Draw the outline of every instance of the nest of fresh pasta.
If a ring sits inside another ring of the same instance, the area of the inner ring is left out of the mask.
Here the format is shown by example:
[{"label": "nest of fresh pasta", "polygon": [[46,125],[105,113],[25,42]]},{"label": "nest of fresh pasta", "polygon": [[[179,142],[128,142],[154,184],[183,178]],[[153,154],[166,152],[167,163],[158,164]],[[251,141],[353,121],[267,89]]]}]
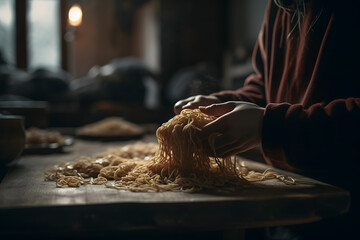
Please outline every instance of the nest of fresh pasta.
[{"label": "nest of fresh pasta", "polygon": [[143,135],[145,131],[145,129],[139,125],[133,123],[126,120],[121,117],[109,117],[93,123],[91,123],[81,127],[76,130],[76,134],[78,137],[90,139],[99,139],[101,138],[105,140],[106,138],[111,139],[124,138],[139,137]]},{"label": "nest of fresh pasta", "polygon": [[277,179],[287,184],[294,184],[295,180],[290,177],[283,176],[271,169],[261,172],[250,170],[241,164],[235,156],[219,158],[212,154],[212,141],[205,141],[199,137],[202,127],[217,118],[209,116],[197,110],[184,110],[158,128],[156,135],[159,143],[152,143],[138,142],[117,148],[110,149],[91,157],[82,157],[72,162],[63,163],[45,170],[45,180],[56,181],[56,187],[78,187],[83,184],[89,184],[104,185],[109,188],[142,192],[155,191],[173,191],[194,192],[207,189],[214,189],[222,191],[237,190],[250,182]]},{"label": "nest of fresh pasta", "polygon": [[30,127],[30,128],[26,130],[26,139],[25,144],[30,146],[35,145],[45,145],[57,143],[60,147],[61,146],[65,145],[65,141],[66,141],[65,137],[60,133],[57,131],[50,131],[34,127]]}]

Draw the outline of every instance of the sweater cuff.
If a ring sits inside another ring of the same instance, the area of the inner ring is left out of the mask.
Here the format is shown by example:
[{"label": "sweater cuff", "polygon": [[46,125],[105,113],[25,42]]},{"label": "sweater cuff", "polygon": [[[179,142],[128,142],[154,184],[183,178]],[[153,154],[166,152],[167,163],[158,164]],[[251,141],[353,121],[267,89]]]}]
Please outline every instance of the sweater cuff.
[{"label": "sweater cuff", "polygon": [[263,154],[266,161],[271,166],[288,170],[297,170],[289,164],[286,154],[284,150],[285,132],[285,120],[286,114],[291,104],[275,104],[271,103],[266,106],[263,120],[262,137],[262,144]]}]

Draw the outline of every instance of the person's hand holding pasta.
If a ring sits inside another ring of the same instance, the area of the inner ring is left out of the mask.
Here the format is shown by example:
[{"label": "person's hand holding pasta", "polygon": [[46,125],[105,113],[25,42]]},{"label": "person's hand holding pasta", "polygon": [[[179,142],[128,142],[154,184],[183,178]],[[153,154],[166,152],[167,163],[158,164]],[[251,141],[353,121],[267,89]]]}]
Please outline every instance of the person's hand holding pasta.
[{"label": "person's hand holding pasta", "polygon": [[179,101],[175,104],[174,109],[175,114],[180,114],[180,112],[184,109],[195,109],[199,107],[200,106],[208,106],[215,103],[219,103],[221,102],[217,97],[209,95],[210,96],[204,95],[196,95]]},{"label": "person's hand holding pasta", "polygon": [[217,157],[224,157],[247,151],[255,147],[261,143],[261,135],[264,109],[255,104],[246,102],[236,101],[230,101],[223,103],[215,104],[205,107],[200,107],[200,110],[207,115],[218,116],[218,118],[204,126],[201,133],[203,139],[214,140],[213,147]]}]

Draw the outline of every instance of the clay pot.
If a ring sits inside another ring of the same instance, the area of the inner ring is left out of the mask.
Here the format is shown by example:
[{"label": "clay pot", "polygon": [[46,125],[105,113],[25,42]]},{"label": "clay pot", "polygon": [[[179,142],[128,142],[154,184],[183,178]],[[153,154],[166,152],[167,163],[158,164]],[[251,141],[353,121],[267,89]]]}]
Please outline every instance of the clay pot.
[{"label": "clay pot", "polygon": [[0,165],[6,165],[12,161],[19,157],[23,150],[25,145],[25,135],[24,122],[24,118],[20,116],[10,115],[0,115]]}]

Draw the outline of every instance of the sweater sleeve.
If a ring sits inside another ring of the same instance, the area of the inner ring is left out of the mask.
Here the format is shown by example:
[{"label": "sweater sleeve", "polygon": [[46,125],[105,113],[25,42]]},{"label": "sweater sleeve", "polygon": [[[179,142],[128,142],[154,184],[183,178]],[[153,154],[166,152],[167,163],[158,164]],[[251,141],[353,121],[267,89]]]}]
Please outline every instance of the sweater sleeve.
[{"label": "sweater sleeve", "polygon": [[360,98],[349,98],[335,100],[326,105],[320,104],[315,104],[306,109],[301,104],[268,104],[265,111],[262,133],[262,145],[265,158],[269,164],[278,167],[287,169],[307,171],[332,171],[338,169],[340,165],[353,166],[357,166],[360,158]]}]

